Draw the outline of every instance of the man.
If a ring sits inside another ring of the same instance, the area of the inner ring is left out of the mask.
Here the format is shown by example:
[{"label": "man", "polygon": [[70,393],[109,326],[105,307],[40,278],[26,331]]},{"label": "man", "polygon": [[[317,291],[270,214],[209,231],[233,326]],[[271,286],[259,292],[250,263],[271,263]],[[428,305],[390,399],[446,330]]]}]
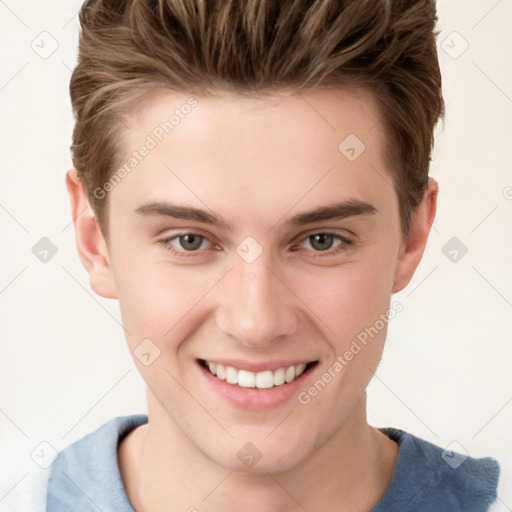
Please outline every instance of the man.
[{"label": "man", "polygon": [[[47,496],[47,510],[362,511],[486,510],[495,497],[499,469],[494,459],[468,459],[455,470],[442,459],[442,449],[398,429],[378,429],[367,424],[366,389],[382,355],[388,320],[396,310],[390,296],[408,285],[423,255],[436,210],[438,184],[428,176],[434,128],[444,109],[435,42],[435,5],[429,1],[252,1],[150,0],[118,2],[87,1],[82,8],[79,58],[69,86],[76,119],[72,150],[74,167],[67,175],[79,254],[96,294],[119,301],[128,346],[147,386],[148,414],[116,418],[64,450],[52,467]],[[376,333],[369,339],[360,335],[371,326]]]}]

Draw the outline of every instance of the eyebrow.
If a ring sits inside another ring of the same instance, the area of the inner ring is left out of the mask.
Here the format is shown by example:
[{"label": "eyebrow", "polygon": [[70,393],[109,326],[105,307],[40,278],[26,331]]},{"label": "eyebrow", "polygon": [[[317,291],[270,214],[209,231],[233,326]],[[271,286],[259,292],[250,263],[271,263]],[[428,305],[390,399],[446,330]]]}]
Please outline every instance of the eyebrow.
[{"label": "eyebrow", "polygon": [[[373,215],[379,211],[372,204],[353,198],[341,202],[323,206],[315,209],[300,213],[286,220],[284,224],[293,227],[297,227],[316,222],[332,220],[339,220],[350,217],[358,216]],[[164,202],[152,202],[139,206],[134,212],[144,216],[159,216],[170,217],[178,219],[198,221],[199,222],[232,230],[230,224],[224,220],[221,216],[208,211],[192,207],[182,206]]]}]

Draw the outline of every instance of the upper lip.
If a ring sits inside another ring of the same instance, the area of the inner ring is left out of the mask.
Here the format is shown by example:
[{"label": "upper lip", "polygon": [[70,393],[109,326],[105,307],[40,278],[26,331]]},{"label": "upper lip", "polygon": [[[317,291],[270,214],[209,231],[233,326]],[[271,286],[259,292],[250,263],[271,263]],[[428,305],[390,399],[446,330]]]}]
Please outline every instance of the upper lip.
[{"label": "upper lip", "polygon": [[287,368],[293,366],[315,362],[317,360],[311,359],[307,360],[303,359],[282,359],[262,361],[260,362],[250,361],[238,359],[231,359],[205,358],[200,360],[233,367],[239,370],[243,370],[250,371],[255,373],[265,371],[274,371],[280,368]]}]

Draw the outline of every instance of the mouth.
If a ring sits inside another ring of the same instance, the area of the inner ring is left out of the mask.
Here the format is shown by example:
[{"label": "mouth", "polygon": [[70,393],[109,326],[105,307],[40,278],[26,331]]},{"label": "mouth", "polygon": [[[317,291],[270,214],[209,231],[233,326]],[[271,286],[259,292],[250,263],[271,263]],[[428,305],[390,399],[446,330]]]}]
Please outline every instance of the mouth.
[{"label": "mouth", "polygon": [[280,367],[273,370],[266,370],[254,372],[228,365],[213,362],[202,359],[198,359],[198,363],[213,376],[220,380],[239,388],[251,388],[261,390],[266,390],[290,384],[310,372],[318,363],[318,361],[312,361],[295,365],[285,366]]}]

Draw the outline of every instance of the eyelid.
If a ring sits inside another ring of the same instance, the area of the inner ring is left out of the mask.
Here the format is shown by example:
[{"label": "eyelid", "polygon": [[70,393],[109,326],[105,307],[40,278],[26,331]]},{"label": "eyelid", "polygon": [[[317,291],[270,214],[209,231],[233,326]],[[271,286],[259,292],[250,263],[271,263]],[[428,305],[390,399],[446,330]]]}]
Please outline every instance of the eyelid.
[{"label": "eyelid", "polygon": [[294,238],[300,240],[319,233],[335,235],[346,238],[350,238],[354,240],[354,241],[358,238],[357,234],[350,230],[349,229],[336,227],[325,228],[319,227],[321,228],[316,228],[310,229],[303,231]]},{"label": "eyelid", "polygon": [[165,230],[164,234],[158,234],[159,242],[164,242],[181,236],[190,235],[194,235],[202,238],[207,240],[211,243],[215,244],[219,244],[216,237],[212,234],[208,232],[203,231],[199,228],[190,227],[192,228],[185,228],[181,229],[179,228],[175,228],[171,230]]},{"label": "eyelid", "polygon": [[307,238],[314,235],[319,234],[325,234],[337,236],[347,239],[352,238],[356,238],[355,233],[345,229],[341,230],[334,228],[317,228],[304,231],[294,237],[294,241],[302,241]]}]

